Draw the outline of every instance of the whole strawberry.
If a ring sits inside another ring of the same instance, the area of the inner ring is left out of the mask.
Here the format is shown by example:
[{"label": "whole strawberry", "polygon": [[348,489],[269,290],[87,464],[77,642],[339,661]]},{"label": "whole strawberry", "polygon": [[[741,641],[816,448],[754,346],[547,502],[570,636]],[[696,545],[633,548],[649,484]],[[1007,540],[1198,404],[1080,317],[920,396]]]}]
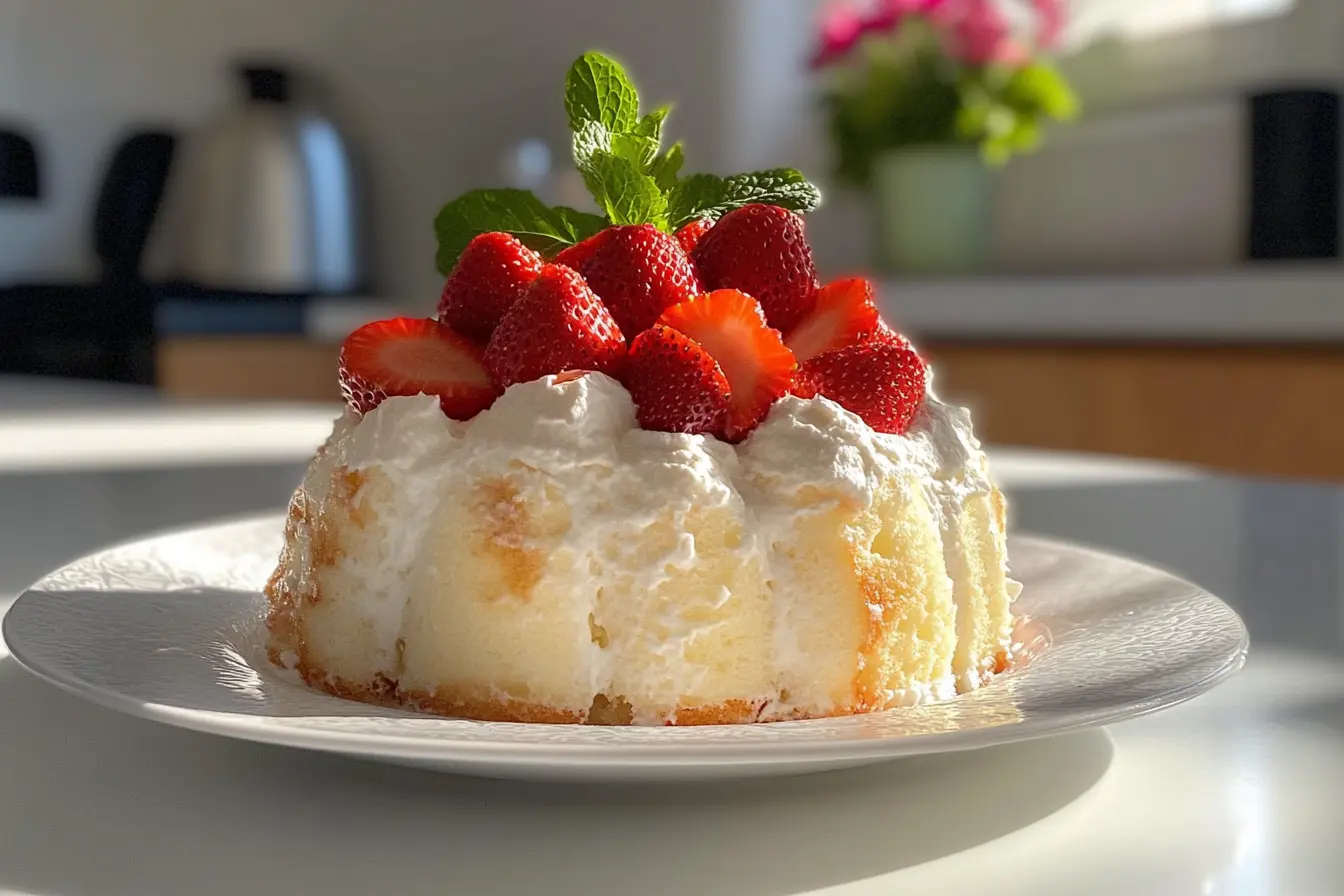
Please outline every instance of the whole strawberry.
[{"label": "whole strawberry", "polygon": [[813,309],[818,282],[811,250],[805,238],[802,217],[778,206],[752,204],[729,212],[701,237],[691,257],[706,290],[733,288],[751,295],[759,302],[769,325],[786,334]]},{"label": "whole strawberry", "polygon": [[588,238],[561,251],[554,259],[555,263],[564,265],[580,272],[583,266],[592,256],[610,237],[612,232],[612,228],[606,228]]},{"label": "whole strawberry", "polygon": [[369,413],[389,396],[437,395],[445,415],[465,421],[490,406],[499,393],[482,368],[482,348],[440,322],[424,318],[396,318],[366,324],[349,335],[342,346],[339,359],[339,382],[347,405],[358,414]]},{"label": "whole strawberry", "polygon": [[694,249],[704,235],[713,225],[712,219],[702,218],[686,224],[676,231],[675,236],[685,252],[689,255]]},{"label": "whole strawberry", "polygon": [[802,364],[795,375],[792,391],[801,397],[810,398],[819,395],[829,398],[860,417],[875,431],[902,435],[907,430],[923,402],[927,383],[927,368],[917,354],[907,347],[893,343],[870,342],[822,354]]},{"label": "whole strawberry", "polygon": [[488,339],[504,315],[536,278],[543,264],[541,256],[508,233],[491,232],[478,235],[465,248],[445,284],[438,308],[437,318],[462,334],[483,343]]},{"label": "whole strawberry", "polygon": [[491,338],[484,354],[484,367],[493,382],[500,388],[571,370],[595,370],[617,376],[626,353],[625,340],[617,323],[580,274],[563,265],[549,264],[543,267],[532,285],[503,318]]},{"label": "whole strawberry", "polygon": [[906,336],[893,329],[884,320],[879,320],[877,327],[869,338],[869,342],[891,344],[919,353]]},{"label": "whole strawberry", "polygon": [[607,228],[605,239],[581,269],[589,285],[608,308],[623,332],[635,335],[652,326],[664,309],[690,298],[701,291],[693,266],[674,236],[661,231],[651,224]]},{"label": "whole strawberry", "polygon": [[718,363],[698,343],[673,328],[656,325],[637,336],[632,343],[622,379],[636,406],[637,418],[642,429],[655,431],[701,433],[722,437],[728,420],[730,404],[730,385]]}]

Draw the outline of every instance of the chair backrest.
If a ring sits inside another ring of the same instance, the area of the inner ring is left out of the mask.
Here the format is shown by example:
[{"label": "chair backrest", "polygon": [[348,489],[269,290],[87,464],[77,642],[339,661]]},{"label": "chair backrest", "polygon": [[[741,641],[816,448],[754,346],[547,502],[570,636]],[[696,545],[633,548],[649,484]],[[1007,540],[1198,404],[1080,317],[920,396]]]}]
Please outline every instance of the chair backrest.
[{"label": "chair backrest", "polygon": [[153,223],[163,197],[176,141],[172,134],[161,132],[141,132],[126,138],[113,152],[95,208],[94,223],[94,248],[104,267],[104,279],[118,281],[136,280],[139,276],[140,265]]}]

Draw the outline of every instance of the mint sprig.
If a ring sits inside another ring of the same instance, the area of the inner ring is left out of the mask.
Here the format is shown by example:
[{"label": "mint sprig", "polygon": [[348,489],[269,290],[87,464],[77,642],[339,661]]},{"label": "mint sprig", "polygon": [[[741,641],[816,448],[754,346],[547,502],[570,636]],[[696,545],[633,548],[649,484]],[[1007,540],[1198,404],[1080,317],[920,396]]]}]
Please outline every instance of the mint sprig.
[{"label": "mint sprig", "polygon": [[462,251],[475,236],[492,231],[509,232],[530,247],[545,254],[551,254],[591,236],[608,226],[608,221],[601,216],[578,211],[571,208],[547,206],[529,191],[513,189],[474,190],[447,204],[436,217],[434,224],[438,243],[436,260],[439,271],[445,275],[451,271]]},{"label": "mint sprig", "polygon": [[612,132],[625,133],[637,124],[639,100],[637,90],[619,63],[599,52],[588,52],[575,61],[567,74],[565,88],[565,104],[571,130],[577,132],[584,122],[597,121]]},{"label": "mint sprig", "polygon": [[677,142],[665,153],[656,159],[650,167],[649,173],[662,191],[670,194],[677,183],[679,174],[684,162],[684,152],[682,143]]},{"label": "mint sprig", "polygon": [[663,130],[671,108],[664,106],[640,116],[638,92],[620,63],[598,52],[587,52],[572,64],[565,81],[565,107],[573,137],[573,159],[601,214],[548,206],[531,193],[520,190],[475,190],[446,205],[434,220],[438,242],[437,265],[447,275],[470,240],[484,232],[505,231],[549,257],[611,225],[651,224],[669,233],[699,218],[716,219],[731,210],[753,203],[774,204],[804,213],[820,204],[820,192],[795,169],[775,169],[723,177],[703,173],[681,178],[685,152],[680,141],[662,151]]},{"label": "mint sprig", "polygon": [[637,162],[618,154],[599,150],[587,160],[584,169],[585,181],[612,225],[655,223],[666,230],[667,210],[667,198],[653,177],[643,172]]},{"label": "mint sprig", "polygon": [[820,191],[795,169],[782,168],[742,174],[724,178],[709,174],[697,174],[680,181],[670,190],[668,215],[673,229],[700,218],[716,219],[727,212],[748,204],[760,203],[776,205],[799,212],[807,212],[817,208],[821,199]]}]

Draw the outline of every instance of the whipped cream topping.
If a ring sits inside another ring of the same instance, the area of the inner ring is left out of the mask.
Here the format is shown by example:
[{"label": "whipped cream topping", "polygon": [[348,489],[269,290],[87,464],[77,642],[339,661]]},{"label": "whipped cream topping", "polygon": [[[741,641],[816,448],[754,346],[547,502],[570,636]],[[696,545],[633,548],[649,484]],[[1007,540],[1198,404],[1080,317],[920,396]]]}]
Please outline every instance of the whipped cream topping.
[{"label": "whipped cream topping", "polygon": [[955,483],[967,492],[988,490],[990,485],[983,451],[973,434],[968,411],[943,403],[930,390],[908,431],[903,436],[876,432],[857,416],[825,397],[809,399],[787,396],[777,401],[764,422],[739,449],[744,468],[753,476],[770,480],[780,489],[796,490],[811,487],[825,491],[840,490],[861,507],[870,506],[880,481],[895,468],[912,469],[936,482]]},{"label": "whipped cream topping", "polygon": [[[445,418],[433,396],[392,397],[361,419],[347,413],[309,472],[304,488],[313,500],[322,500],[335,469],[378,470],[391,486],[398,505],[384,534],[385,548],[375,561],[346,556],[341,562],[377,596],[371,609],[381,649],[392,655],[415,571],[423,566],[424,537],[436,508],[446,501],[465,500],[458,491],[484,479],[524,471],[523,480],[554,483],[566,498],[574,521],[554,552],[607,560],[589,564],[591,581],[575,584],[576,611],[584,618],[600,588],[641,596],[697,562],[697,546],[683,523],[691,512],[723,507],[747,523],[748,536],[734,548],[743,567],[755,566],[768,575],[773,543],[800,512],[799,494],[868,507],[878,496],[879,484],[894,471],[913,473],[945,533],[950,575],[964,575],[965,558],[956,553],[956,518],[967,495],[990,490],[986,461],[965,410],[941,403],[931,391],[908,432],[901,436],[877,433],[855,415],[826,398],[784,397],[746,441],[736,447],[708,436],[641,431],[630,396],[616,380],[597,372],[564,382],[549,377],[510,387],[491,408],[465,423]],[[681,533],[660,556],[622,556],[640,544],[627,535],[669,517]],[[620,661],[617,653],[586,642],[594,694],[608,687]],[[669,615],[659,649],[674,659],[696,631]],[[893,704],[948,697],[956,684],[948,679],[911,694],[891,694]],[[796,663],[788,631],[776,631],[776,664]],[[674,682],[681,693],[696,693],[696,680]],[[789,601],[788,588],[775,588],[779,601]],[[788,619],[788,607],[777,607],[775,618]],[[693,666],[669,661],[667,670]]]}]

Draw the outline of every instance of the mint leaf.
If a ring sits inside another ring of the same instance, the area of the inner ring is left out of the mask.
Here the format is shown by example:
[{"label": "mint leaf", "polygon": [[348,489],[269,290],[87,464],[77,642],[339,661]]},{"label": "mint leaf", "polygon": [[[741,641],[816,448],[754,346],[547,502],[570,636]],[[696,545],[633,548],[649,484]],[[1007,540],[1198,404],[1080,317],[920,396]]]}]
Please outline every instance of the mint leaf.
[{"label": "mint leaf", "polygon": [[500,231],[511,233],[529,247],[548,254],[589,237],[607,226],[606,219],[565,207],[548,207],[529,191],[513,189],[471,191],[444,206],[435,219],[434,226],[438,240],[437,267],[445,275],[451,271],[462,251],[475,236],[485,232]]},{"label": "mint leaf", "polygon": [[652,176],[660,189],[665,193],[672,191],[676,184],[679,173],[684,163],[684,152],[682,144],[678,142],[671,147],[666,153],[659,157],[650,165],[647,173]]},{"label": "mint leaf", "polygon": [[613,224],[664,223],[667,197],[656,181],[644,172],[657,159],[657,145],[652,139],[632,134],[612,134],[600,122],[590,121],[581,125],[573,137],[573,152],[576,165],[599,207],[606,211]]},{"label": "mint leaf", "polygon": [[661,143],[662,131],[663,124],[671,110],[671,106],[663,106],[642,117],[631,129],[631,133],[640,136],[650,138],[657,143]]},{"label": "mint leaf", "polygon": [[699,218],[716,219],[729,211],[753,203],[776,205],[799,212],[810,211],[818,206],[821,198],[819,190],[794,169],[774,169],[765,171],[745,173],[726,178],[708,174],[693,175],[677,183],[668,197],[668,221],[674,229]]},{"label": "mint leaf", "polygon": [[623,133],[634,128],[638,119],[638,92],[621,65],[612,59],[598,52],[588,52],[575,61],[567,74],[565,89],[565,104],[571,130],[577,133],[585,121],[599,122],[612,133]]},{"label": "mint leaf", "polygon": [[[647,138],[626,134],[613,134],[599,122],[587,121],[573,135],[573,154],[576,166],[583,176],[586,185],[600,207],[605,205],[607,186],[604,182],[605,172],[611,164],[610,159],[616,157],[626,160],[632,164],[638,172],[643,172],[645,165],[644,160],[648,153]],[[606,160],[598,163],[599,156]]]},{"label": "mint leaf", "polygon": [[588,165],[594,153],[601,151],[609,152],[633,162],[640,171],[646,173],[657,157],[659,146],[658,139],[633,132],[613,134],[606,126],[596,121],[586,121],[574,132],[572,146],[575,163],[581,171]]},{"label": "mint leaf", "polygon": [[583,172],[585,181],[600,206],[605,212],[613,225],[653,223],[662,226],[666,224],[667,199],[653,178],[641,172],[635,163],[614,153],[599,150],[590,158],[588,166]]},{"label": "mint leaf", "polygon": [[632,133],[612,134],[611,141],[611,152],[634,163],[641,172],[647,173],[658,154],[659,144],[656,139]]},{"label": "mint leaf", "polygon": [[609,129],[597,121],[585,121],[574,131],[572,143],[572,153],[576,165],[581,172],[589,163],[594,154],[598,152],[612,152],[612,136]]}]

